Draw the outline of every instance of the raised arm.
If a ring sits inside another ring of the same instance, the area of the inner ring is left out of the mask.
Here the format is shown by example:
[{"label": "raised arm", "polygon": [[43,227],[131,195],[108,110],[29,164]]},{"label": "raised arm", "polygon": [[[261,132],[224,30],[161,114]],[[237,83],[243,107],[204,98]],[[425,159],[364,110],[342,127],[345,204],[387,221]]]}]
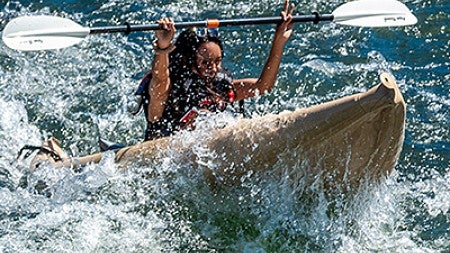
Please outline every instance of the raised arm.
[{"label": "raised arm", "polygon": [[277,26],[270,53],[259,78],[238,79],[233,82],[236,92],[236,100],[240,100],[252,97],[267,92],[272,88],[276,81],[285,43],[287,42],[291,35],[293,27],[292,16],[295,7],[293,4],[289,5],[289,0],[285,0],[284,6],[281,15],[283,19],[283,22]]},{"label": "raised arm", "polygon": [[159,30],[155,31],[156,37],[154,44],[155,55],[152,64],[152,78],[150,82],[149,89],[150,102],[148,106],[148,116],[147,121],[154,122],[158,121],[162,116],[169,94],[170,88],[169,56],[169,52],[173,51],[174,47],[172,42],[176,31],[173,20],[170,18],[165,18],[158,21],[158,23],[162,24],[163,30]]}]

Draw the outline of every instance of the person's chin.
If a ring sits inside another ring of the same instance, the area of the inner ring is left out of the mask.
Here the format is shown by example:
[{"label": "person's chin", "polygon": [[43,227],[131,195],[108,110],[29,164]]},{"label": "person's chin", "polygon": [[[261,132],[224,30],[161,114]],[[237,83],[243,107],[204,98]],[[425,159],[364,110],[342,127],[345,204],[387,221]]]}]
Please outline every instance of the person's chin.
[{"label": "person's chin", "polygon": [[215,76],[213,75],[204,75],[204,77],[205,81],[209,82],[213,81]]}]

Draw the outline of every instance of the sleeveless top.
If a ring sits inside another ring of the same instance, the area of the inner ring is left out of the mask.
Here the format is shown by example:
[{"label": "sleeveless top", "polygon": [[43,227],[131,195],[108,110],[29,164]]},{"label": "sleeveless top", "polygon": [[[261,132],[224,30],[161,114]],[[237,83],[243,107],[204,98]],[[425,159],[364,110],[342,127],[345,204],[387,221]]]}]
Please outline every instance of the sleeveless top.
[{"label": "sleeveless top", "polygon": [[[161,119],[156,122],[148,122],[145,134],[145,140],[149,140],[171,135],[174,132],[184,128],[189,122],[189,117],[199,109],[205,109],[212,112],[222,111],[226,109],[227,105],[234,102],[235,98],[235,92],[231,75],[227,70],[221,69],[216,76],[209,87],[202,78],[192,71],[186,71],[182,73],[175,74],[170,76],[171,80],[171,85],[168,100],[162,115]],[[148,92],[151,76],[150,71],[141,82],[138,89],[135,94],[141,97],[141,106],[143,106],[146,119],[148,118],[148,107],[150,100]]]}]

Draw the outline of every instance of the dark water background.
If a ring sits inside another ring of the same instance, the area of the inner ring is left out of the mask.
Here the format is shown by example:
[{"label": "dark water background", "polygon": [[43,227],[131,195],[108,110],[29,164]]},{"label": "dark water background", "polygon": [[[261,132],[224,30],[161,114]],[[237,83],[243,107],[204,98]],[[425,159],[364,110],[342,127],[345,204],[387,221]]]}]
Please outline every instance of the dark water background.
[{"label": "dark water background", "polygon": [[[361,193],[350,203],[338,200],[332,205],[340,207],[330,212],[330,202],[319,196],[308,201],[297,198],[298,192],[286,186],[283,180],[243,178],[243,186],[232,189],[226,188],[212,193],[199,173],[167,159],[152,168],[142,167],[132,168],[126,173],[116,173],[112,155],[104,158],[100,164],[90,166],[81,173],[45,168],[33,174],[28,174],[26,161],[16,162],[17,151],[25,144],[39,145],[44,139],[52,135],[63,141],[63,148],[73,155],[86,155],[97,151],[98,136],[132,145],[141,141],[144,124],[143,115],[133,117],[127,110],[133,103],[133,93],[139,80],[151,65],[153,33],[116,34],[91,36],[78,45],[61,50],[41,52],[21,52],[12,50],[0,44],[0,252],[450,252],[450,2],[446,0],[404,1],[420,21],[416,26],[384,29],[345,27],[330,23],[296,25],[295,33],[286,48],[277,86],[270,94],[246,102],[247,113],[254,116],[307,106],[365,90],[378,82],[378,74],[386,70],[395,76],[407,103],[406,139],[396,172],[378,187]],[[94,0],[90,1],[19,1],[0,1],[0,30],[16,16],[43,14],[62,16],[86,26],[118,25],[127,22],[138,24],[151,22],[165,16],[172,16],[178,21],[202,20],[211,17],[228,18],[277,15],[282,4],[274,1],[167,1]],[[224,63],[237,78],[258,76],[268,52],[275,27],[268,25],[220,29],[226,52]],[[306,13],[316,10],[329,14],[344,1],[297,1],[298,11]],[[151,178],[144,176],[156,170],[161,177]],[[219,120],[230,120],[234,116],[225,114]],[[35,186],[41,181],[47,182],[38,191]]]}]

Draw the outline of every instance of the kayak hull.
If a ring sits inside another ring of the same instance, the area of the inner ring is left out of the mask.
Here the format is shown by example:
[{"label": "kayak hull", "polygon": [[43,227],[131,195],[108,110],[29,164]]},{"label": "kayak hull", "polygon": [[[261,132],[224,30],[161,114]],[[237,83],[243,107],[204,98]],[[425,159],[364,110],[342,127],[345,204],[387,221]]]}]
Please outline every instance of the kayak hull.
[{"label": "kayak hull", "polygon": [[[405,115],[406,105],[393,77],[388,74],[382,74],[380,84],[365,92],[352,95],[311,107],[263,116],[256,119],[243,119],[238,122],[204,135],[195,141],[181,138],[182,133],[174,136],[145,142],[118,150],[115,155],[118,168],[125,169],[132,164],[151,164],[167,156],[168,150],[182,155],[178,156],[181,162],[189,163],[201,169],[210,184],[239,184],[241,175],[245,175],[251,170],[255,172],[273,170],[278,162],[283,161],[283,167],[292,178],[313,183],[319,178],[328,191],[352,191],[360,187],[362,183],[369,184],[376,183],[387,176],[393,171],[401,150],[404,138]],[[90,156],[67,159],[57,162],[51,161],[54,166],[67,166],[72,167],[100,161],[103,153],[99,153]],[[198,147],[203,150],[199,154]]]}]

